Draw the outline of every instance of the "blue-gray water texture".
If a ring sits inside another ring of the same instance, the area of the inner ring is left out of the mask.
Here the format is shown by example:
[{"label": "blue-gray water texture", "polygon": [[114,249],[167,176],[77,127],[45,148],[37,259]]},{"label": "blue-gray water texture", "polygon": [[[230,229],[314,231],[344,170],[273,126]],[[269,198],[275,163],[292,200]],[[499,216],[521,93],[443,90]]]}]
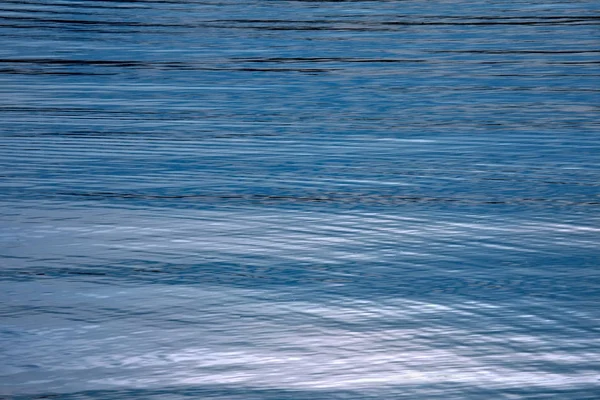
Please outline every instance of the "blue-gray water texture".
[{"label": "blue-gray water texture", "polygon": [[599,399],[600,393],[600,3],[596,0],[353,1],[177,0],[105,1],[3,0],[0,9],[0,399],[233,399],[244,400],[413,399]]}]

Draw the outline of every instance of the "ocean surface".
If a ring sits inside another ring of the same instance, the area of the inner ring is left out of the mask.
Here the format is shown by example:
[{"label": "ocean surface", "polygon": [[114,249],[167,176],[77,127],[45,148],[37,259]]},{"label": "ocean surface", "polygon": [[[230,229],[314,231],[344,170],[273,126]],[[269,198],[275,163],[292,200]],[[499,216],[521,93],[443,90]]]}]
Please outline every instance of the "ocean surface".
[{"label": "ocean surface", "polygon": [[600,5],[597,0],[301,1],[249,0],[127,1],[3,0],[0,11],[0,399],[234,399],[238,400],[421,399],[599,399],[600,393]]}]

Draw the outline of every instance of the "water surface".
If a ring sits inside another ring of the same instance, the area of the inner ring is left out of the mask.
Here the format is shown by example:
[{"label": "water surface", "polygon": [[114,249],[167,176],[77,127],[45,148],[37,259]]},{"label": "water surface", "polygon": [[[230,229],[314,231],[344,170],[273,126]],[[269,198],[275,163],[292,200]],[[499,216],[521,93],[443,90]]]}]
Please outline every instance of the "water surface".
[{"label": "water surface", "polygon": [[264,1],[14,1],[0,4],[0,264],[0,397],[23,399],[369,399],[596,399],[600,382],[599,269],[600,207],[599,40],[600,7],[596,1]]}]

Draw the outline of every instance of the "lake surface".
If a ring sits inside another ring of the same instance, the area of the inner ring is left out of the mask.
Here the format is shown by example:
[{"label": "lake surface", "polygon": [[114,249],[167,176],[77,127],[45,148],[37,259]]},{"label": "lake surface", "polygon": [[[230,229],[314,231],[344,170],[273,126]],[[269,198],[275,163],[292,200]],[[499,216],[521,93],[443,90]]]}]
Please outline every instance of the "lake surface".
[{"label": "lake surface", "polygon": [[8,399],[512,399],[597,399],[600,395],[600,6],[599,1],[229,1],[6,1],[0,2],[0,397]]}]

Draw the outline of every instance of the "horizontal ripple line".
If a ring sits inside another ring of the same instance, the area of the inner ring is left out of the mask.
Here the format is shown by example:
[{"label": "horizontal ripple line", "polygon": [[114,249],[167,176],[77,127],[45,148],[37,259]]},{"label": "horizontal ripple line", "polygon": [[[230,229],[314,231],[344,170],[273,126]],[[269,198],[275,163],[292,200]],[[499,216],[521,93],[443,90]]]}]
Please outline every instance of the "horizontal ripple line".
[{"label": "horizontal ripple line", "polygon": [[104,198],[158,200],[240,200],[266,202],[337,203],[361,203],[391,205],[409,203],[448,203],[471,204],[498,204],[539,203],[556,203],[565,205],[584,206],[600,205],[600,201],[571,201],[558,199],[532,198],[497,199],[482,200],[461,198],[451,198],[416,196],[370,195],[359,195],[355,194],[345,195],[299,196],[250,194],[232,194],[212,195],[208,194],[172,195],[158,195],[127,193],[117,193],[107,192],[85,193],[62,192],[55,195],[73,196],[89,198]]}]

